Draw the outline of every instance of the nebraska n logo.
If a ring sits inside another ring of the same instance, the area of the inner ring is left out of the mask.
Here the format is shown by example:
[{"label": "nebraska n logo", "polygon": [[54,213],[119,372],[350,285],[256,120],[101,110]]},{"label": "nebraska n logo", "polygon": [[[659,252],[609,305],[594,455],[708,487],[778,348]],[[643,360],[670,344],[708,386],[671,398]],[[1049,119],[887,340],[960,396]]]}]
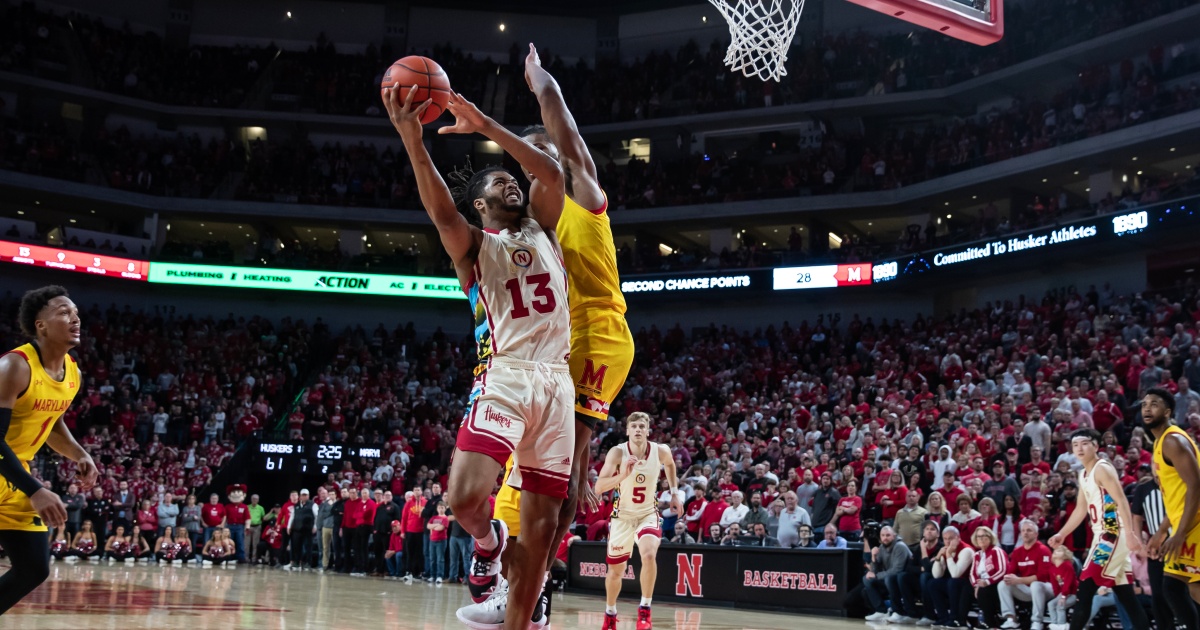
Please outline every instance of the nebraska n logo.
[{"label": "nebraska n logo", "polygon": [[597,391],[603,390],[603,382],[608,366],[602,363],[598,371],[591,359],[585,359],[585,364],[583,372],[579,381],[579,385],[585,386]]},{"label": "nebraska n logo", "polygon": [[699,554],[689,554],[678,553],[677,558],[678,575],[675,596],[680,597],[692,596],[699,598],[703,598],[702,589],[701,572],[703,561],[703,556]]}]

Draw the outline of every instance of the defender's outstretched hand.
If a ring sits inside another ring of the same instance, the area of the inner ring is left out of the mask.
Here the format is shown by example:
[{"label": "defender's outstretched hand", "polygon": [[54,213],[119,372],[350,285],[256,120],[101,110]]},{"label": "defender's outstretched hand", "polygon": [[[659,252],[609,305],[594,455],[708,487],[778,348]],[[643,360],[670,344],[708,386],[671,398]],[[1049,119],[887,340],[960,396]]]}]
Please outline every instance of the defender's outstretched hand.
[{"label": "defender's outstretched hand", "polygon": [[525,76],[528,86],[532,92],[534,89],[533,81],[529,71],[534,67],[541,68],[541,63],[539,55],[534,44],[530,42],[529,47],[530,51],[525,61]]},{"label": "defender's outstretched hand", "polygon": [[438,134],[461,134],[482,133],[488,127],[489,119],[474,104],[457,92],[453,92],[447,103],[447,109],[455,118],[455,125],[443,127],[438,130]]}]

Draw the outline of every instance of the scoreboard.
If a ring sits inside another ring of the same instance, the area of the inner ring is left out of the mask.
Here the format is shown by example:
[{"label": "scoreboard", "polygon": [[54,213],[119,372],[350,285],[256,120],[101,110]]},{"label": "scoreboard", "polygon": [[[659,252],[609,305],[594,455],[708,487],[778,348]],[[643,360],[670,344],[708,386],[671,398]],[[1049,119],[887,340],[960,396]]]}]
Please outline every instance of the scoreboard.
[{"label": "scoreboard", "polygon": [[345,461],[356,461],[363,458],[377,459],[383,457],[383,447],[377,446],[323,443],[281,442],[262,442],[256,447],[254,462],[255,469],[262,472],[299,474],[326,474],[341,470]]}]

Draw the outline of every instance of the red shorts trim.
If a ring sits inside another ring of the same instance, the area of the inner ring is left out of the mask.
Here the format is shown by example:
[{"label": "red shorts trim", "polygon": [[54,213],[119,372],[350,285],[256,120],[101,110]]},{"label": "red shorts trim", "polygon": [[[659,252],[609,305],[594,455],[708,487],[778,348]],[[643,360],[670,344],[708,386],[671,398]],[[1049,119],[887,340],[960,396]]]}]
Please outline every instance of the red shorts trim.
[{"label": "red shorts trim", "polygon": [[459,451],[479,453],[489,456],[502,466],[506,465],[509,457],[514,451],[513,445],[496,434],[478,429],[474,425],[474,418],[479,403],[475,402],[458,432],[456,447]]},{"label": "red shorts trim", "polygon": [[639,539],[644,536],[649,535],[653,535],[661,538],[661,528],[644,528],[638,531],[635,535],[635,539]]},{"label": "red shorts trim", "polygon": [[521,477],[521,489],[554,498],[565,499],[568,493],[569,475],[559,475],[553,472],[519,466]]},{"label": "red shorts trim", "polygon": [[626,554],[622,556],[616,557],[610,556],[606,558],[606,564],[610,565],[614,565],[626,563],[630,560],[631,554]]}]

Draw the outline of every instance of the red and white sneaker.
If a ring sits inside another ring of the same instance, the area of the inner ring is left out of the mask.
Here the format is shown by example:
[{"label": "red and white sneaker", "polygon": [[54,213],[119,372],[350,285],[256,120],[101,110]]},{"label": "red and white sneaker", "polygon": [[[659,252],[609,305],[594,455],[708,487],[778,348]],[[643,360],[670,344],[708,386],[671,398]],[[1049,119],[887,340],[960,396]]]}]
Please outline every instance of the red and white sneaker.
[{"label": "red and white sneaker", "polygon": [[494,519],[490,522],[498,541],[497,547],[485,555],[476,544],[473,551],[470,572],[467,582],[472,601],[477,604],[486,601],[498,584],[502,567],[501,556],[507,545],[508,527],[502,520]]},{"label": "red and white sneaker", "polygon": [[636,630],[652,630],[652,623],[651,608],[648,606],[640,606],[638,610],[638,615],[636,625]]},{"label": "red and white sneaker", "polygon": [[616,613],[605,613],[604,621],[601,630],[617,630],[618,626],[618,618]]}]

